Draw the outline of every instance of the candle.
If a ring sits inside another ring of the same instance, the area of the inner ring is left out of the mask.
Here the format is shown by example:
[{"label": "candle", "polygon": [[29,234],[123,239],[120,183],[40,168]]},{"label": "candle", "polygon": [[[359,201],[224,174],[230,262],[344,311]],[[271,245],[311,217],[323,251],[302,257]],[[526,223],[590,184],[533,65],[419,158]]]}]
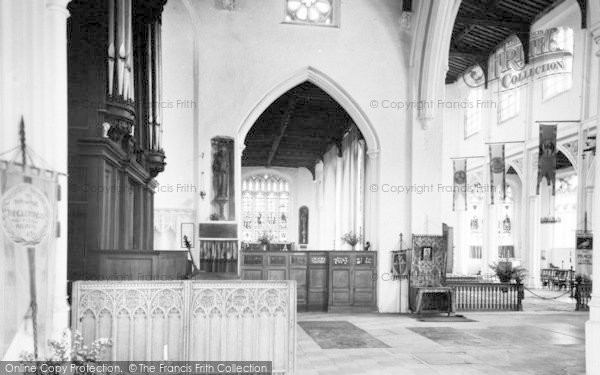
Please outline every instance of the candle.
[{"label": "candle", "polygon": [[164,345],[163,348],[163,360],[168,360],[168,345]]}]

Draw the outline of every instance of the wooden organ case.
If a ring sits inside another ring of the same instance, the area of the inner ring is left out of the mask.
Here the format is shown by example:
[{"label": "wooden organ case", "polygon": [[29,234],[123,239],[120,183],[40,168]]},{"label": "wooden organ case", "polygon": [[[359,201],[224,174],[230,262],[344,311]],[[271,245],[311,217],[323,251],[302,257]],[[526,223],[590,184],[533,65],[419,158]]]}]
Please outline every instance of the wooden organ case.
[{"label": "wooden organ case", "polygon": [[[105,278],[111,267],[107,262],[120,264],[123,278],[128,274],[133,278],[180,278],[179,274],[185,274],[185,252],[170,252],[169,266],[162,267],[160,263],[162,258],[153,251],[153,209],[155,178],[165,167],[165,155],[161,145],[161,14],[166,0],[72,0],[69,5],[71,16],[68,21],[68,42],[69,204],[68,271],[70,280]],[[146,262],[134,261],[142,257]],[[120,262],[120,254],[126,255]]]}]

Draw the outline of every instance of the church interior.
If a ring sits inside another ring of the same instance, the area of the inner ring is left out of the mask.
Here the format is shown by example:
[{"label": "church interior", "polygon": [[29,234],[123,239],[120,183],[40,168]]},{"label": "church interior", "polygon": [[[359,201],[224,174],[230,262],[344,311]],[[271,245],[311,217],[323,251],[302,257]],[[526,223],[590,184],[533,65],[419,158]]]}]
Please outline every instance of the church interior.
[{"label": "church interior", "polygon": [[600,163],[595,162],[597,130],[600,126],[600,2],[593,0],[0,0],[0,299],[0,367],[16,362],[106,364],[152,361],[221,366],[218,373],[323,375],[333,373],[380,374],[600,374],[600,287],[592,281],[600,269],[593,243],[600,226]]}]

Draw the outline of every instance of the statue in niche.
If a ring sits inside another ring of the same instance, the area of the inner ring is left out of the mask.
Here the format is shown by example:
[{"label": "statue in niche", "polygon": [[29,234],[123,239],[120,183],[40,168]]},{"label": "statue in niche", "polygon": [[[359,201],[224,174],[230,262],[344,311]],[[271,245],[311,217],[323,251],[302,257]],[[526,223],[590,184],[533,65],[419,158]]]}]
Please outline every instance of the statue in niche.
[{"label": "statue in niche", "polygon": [[227,199],[229,195],[229,191],[228,187],[229,183],[229,174],[230,170],[229,159],[229,153],[225,145],[221,144],[218,148],[213,161],[213,167],[214,186],[216,199]]},{"label": "statue in niche", "polygon": [[233,149],[234,143],[232,139],[220,137],[216,137],[211,140],[212,150],[212,178],[213,208],[221,220],[235,220],[235,195],[234,191],[233,162]]},{"label": "statue in niche", "polygon": [[308,244],[308,228],[309,212],[308,207],[304,206],[302,206],[299,210],[299,244]]}]

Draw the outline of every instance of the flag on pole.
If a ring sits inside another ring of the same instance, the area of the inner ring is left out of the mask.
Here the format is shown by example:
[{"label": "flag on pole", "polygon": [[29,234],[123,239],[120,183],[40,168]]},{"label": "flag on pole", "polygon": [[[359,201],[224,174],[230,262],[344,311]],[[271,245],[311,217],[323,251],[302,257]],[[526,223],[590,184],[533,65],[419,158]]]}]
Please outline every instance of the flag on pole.
[{"label": "flag on pole", "polygon": [[467,208],[467,158],[462,158],[453,160],[453,166],[454,170],[453,177],[453,211],[455,210],[457,201],[460,196],[464,201],[465,211]]},{"label": "flag on pole", "polygon": [[536,194],[539,195],[540,191],[540,183],[545,176],[548,186],[552,185],[552,195],[555,196],[555,178],[556,174],[557,152],[556,142],[557,136],[557,125],[540,125],[539,142],[538,169],[538,173],[536,190]]},{"label": "flag on pole", "polygon": [[5,270],[0,276],[0,284],[4,285],[5,300],[10,301],[7,312],[14,318],[3,319],[0,313],[0,325],[5,324],[9,327],[17,327],[21,324],[17,317],[25,316],[30,309],[32,320],[34,341],[33,353],[38,355],[38,346],[43,347],[51,333],[48,329],[51,325],[48,320],[55,307],[53,299],[47,296],[52,296],[55,279],[52,273],[55,262],[56,248],[58,190],[57,173],[36,168],[28,168],[23,170],[22,166],[5,162],[0,160],[0,250],[0,265]]},{"label": "flag on pole", "polygon": [[491,204],[494,204],[495,198],[498,198],[501,202],[505,200],[506,173],[505,164],[505,144],[498,143],[500,144],[489,144],[489,156],[491,191],[490,190]]}]

